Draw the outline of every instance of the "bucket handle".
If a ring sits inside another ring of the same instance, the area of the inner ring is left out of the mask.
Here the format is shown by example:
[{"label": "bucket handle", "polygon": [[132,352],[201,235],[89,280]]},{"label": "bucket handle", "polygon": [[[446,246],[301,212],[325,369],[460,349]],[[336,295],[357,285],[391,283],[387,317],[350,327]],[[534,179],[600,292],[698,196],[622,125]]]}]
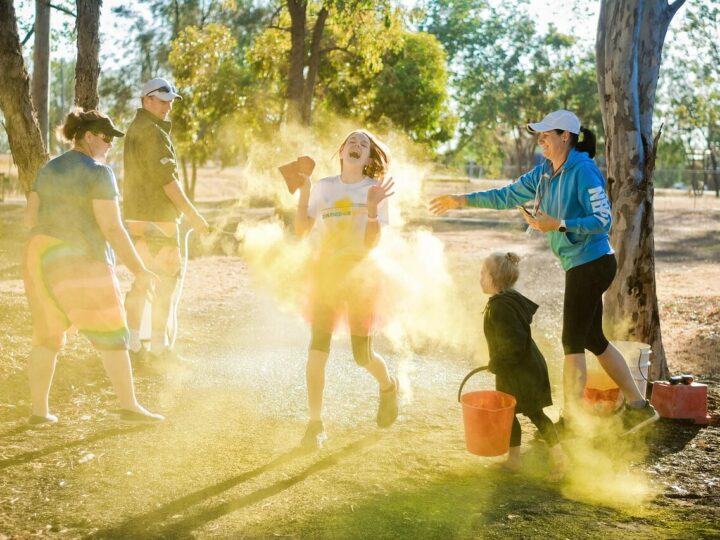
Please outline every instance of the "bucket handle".
[{"label": "bucket handle", "polygon": [[487,366],[482,366],[474,369],[467,374],[463,380],[459,388],[457,399],[460,403],[462,391],[464,387],[467,382],[471,377],[479,372],[487,370],[489,366],[485,365]]}]

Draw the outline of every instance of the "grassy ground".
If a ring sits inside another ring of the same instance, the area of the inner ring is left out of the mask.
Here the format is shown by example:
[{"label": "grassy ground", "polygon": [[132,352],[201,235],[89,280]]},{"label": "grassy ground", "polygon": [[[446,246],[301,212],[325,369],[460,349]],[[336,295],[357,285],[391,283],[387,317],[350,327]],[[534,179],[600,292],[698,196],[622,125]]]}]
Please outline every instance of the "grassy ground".
[{"label": "grassy ground", "polygon": [[[521,474],[508,476],[492,469],[493,459],[474,456],[465,451],[460,409],[455,400],[459,380],[479,361],[456,348],[434,344],[410,351],[382,338],[376,344],[403,383],[402,416],[390,430],[379,430],[373,425],[378,391],[368,375],[354,365],[346,336],[336,338],[327,378],[326,423],[330,436],[327,448],[308,454],[295,449],[305,426],[304,363],[308,332],[300,316],[279,310],[273,299],[253,282],[246,260],[235,256],[206,256],[191,261],[181,313],[180,349],[185,359],[181,364],[138,372],[137,381],[141,402],[169,416],[165,424],[153,428],[119,425],[113,412],[117,406],[98,359],[81,337],[72,337],[62,355],[51,397],[52,410],[61,418],[59,425],[29,430],[24,421],[30,411],[24,365],[30,344],[30,321],[19,276],[18,259],[21,242],[18,207],[0,206],[0,417],[0,538],[58,537],[129,538],[521,538],[710,538],[720,536],[718,502],[720,428],[662,423],[641,437],[624,441],[608,433],[604,438],[567,444],[575,469],[564,484],[547,484],[547,449],[530,443],[533,430],[525,423],[523,449],[526,464]],[[720,212],[714,207],[700,209],[670,203],[658,209],[658,285],[669,360],[674,371],[692,371],[710,384],[710,410],[718,413],[719,286],[713,281],[720,253],[714,234],[720,222]],[[560,403],[559,307],[562,301],[562,274],[541,239],[529,239],[516,228],[476,228],[437,224],[437,235],[445,244],[452,275],[471,303],[476,300],[478,263],[486,251],[507,246],[527,257],[520,288],[542,305],[533,330],[548,359],[556,402]],[[470,385],[474,388],[492,388],[491,377],[482,374]],[[605,421],[596,429],[612,431],[612,422]],[[479,318],[481,304],[468,311]]]}]

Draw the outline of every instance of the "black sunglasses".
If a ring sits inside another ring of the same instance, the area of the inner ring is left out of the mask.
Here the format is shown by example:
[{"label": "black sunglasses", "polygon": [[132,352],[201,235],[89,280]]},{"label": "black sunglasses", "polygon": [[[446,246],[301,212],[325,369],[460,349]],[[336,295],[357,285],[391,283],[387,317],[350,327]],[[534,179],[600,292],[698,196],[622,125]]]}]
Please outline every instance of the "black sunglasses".
[{"label": "black sunglasses", "polygon": [[169,86],[162,86],[160,87],[152,90],[146,94],[145,95],[146,97],[156,92],[171,93],[176,93],[174,88]]}]

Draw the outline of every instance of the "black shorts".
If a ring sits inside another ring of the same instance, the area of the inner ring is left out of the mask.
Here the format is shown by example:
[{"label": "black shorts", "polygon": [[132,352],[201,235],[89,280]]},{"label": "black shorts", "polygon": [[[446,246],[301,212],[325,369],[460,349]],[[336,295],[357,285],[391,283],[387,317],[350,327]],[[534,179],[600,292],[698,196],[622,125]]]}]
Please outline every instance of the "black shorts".
[{"label": "black shorts", "polygon": [[570,269],[566,272],[563,317],[562,343],[565,355],[583,353],[586,348],[596,355],[602,354],[606,349],[609,343],[604,334],[602,326],[603,312],[602,295],[608,289],[614,278],[617,270],[617,264],[614,254],[607,254],[595,260]]}]

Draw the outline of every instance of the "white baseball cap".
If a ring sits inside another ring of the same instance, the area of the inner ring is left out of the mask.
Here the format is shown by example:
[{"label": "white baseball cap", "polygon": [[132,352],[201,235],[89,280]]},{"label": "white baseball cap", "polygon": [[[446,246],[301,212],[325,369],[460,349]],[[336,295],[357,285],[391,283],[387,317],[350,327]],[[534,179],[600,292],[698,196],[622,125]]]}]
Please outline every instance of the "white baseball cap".
[{"label": "white baseball cap", "polygon": [[183,99],[177,92],[174,86],[170,82],[163,78],[155,78],[147,82],[146,82],[141,91],[141,97],[152,96],[164,101],[171,101],[174,99]]},{"label": "white baseball cap", "polygon": [[552,130],[558,129],[572,133],[579,134],[581,130],[581,125],[580,121],[574,113],[566,110],[558,110],[550,113],[543,118],[540,122],[527,124],[527,130],[531,133],[546,132]]}]

